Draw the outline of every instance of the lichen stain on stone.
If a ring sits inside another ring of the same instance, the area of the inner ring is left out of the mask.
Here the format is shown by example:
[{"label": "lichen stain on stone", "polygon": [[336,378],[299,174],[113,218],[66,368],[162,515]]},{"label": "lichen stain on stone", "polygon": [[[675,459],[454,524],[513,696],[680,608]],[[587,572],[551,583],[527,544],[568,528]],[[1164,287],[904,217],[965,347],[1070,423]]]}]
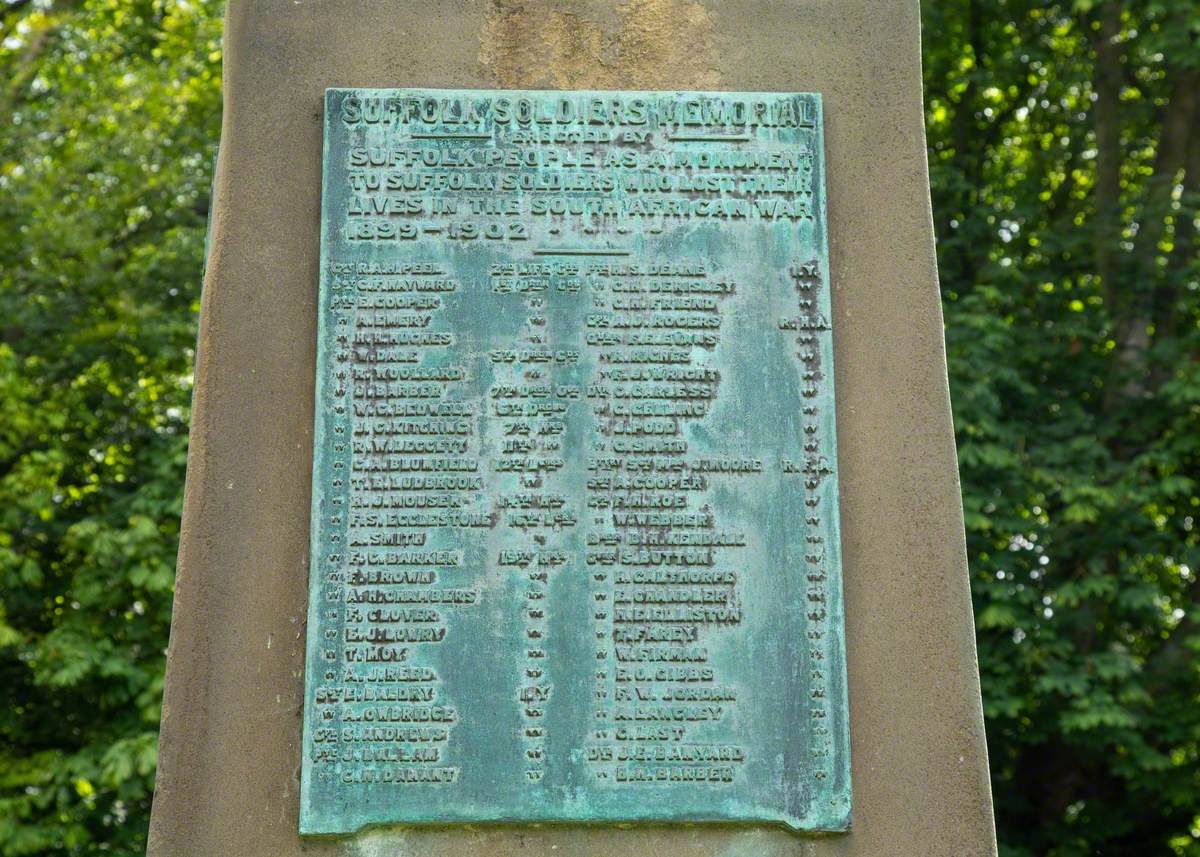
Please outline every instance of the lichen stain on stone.
[{"label": "lichen stain on stone", "polygon": [[614,14],[596,14],[591,3],[544,0],[491,0],[480,36],[479,62],[490,70],[499,85],[506,88],[605,89],[719,89],[720,80],[715,47],[713,13],[696,0],[629,0],[617,6]]}]

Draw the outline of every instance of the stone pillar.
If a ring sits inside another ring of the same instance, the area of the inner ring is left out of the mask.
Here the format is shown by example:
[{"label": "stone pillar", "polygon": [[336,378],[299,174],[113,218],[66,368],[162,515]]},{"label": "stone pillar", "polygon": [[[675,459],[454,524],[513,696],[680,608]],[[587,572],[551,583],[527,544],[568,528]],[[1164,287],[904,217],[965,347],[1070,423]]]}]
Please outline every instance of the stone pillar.
[{"label": "stone pillar", "polygon": [[[193,425],[150,850],[152,857],[303,854],[414,857],[525,854],[702,857],[817,855],[964,857],[996,853],[926,171],[916,0],[762,0],[514,0],[422,2],[415,0],[229,0],[225,44],[225,110],[200,330]],[[854,803],[852,832],[811,839],[779,829],[707,826],[379,829],[341,839],[301,840],[298,831],[318,271],[323,92],[328,87],[656,89],[820,92],[824,102]]]}]

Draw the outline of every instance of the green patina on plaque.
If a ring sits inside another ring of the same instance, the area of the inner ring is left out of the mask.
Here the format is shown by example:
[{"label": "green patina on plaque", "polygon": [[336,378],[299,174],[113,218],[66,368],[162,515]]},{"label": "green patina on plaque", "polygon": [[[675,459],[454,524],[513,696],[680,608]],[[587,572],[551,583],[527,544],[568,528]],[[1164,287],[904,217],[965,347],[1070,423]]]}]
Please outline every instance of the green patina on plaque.
[{"label": "green patina on plaque", "polygon": [[370,824],[472,822],[759,822],[812,831],[842,831],[849,825],[850,790],[821,101],[815,94],[765,93],[333,90],[326,97],[311,575],[301,805],[303,834],[350,833]]}]

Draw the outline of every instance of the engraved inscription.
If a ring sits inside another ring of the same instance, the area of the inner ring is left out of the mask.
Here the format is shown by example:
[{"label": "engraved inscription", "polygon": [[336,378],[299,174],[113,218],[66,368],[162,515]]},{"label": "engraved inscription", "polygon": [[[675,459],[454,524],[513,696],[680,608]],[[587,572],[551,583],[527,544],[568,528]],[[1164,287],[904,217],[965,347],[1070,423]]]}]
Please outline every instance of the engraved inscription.
[{"label": "engraved inscription", "polygon": [[804,830],[843,830],[849,823],[850,797],[821,103],[815,94],[745,93],[329,90],[326,98],[321,279],[301,829],[312,834],[349,833],[373,823],[596,821],[758,821]]}]

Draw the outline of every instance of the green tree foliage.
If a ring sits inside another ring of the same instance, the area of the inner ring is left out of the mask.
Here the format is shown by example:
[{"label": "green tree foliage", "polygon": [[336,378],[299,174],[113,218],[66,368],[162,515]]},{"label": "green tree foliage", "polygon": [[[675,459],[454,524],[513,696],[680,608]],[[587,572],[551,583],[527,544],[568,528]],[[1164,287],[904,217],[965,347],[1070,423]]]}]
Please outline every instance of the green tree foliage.
[{"label": "green tree foliage", "polygon": [[[1195,0],[925,0],[930,162],[1000,840],[1007,857],[1200,855],[1200,545],[1200,259],[1196,218],[1200,189],[1200,16]],[[184,463],[193,341],[210,178],[219,117],[220,5],[214,0],[0,0],[0,612],[0,855],[141,854],[147,826]]]},{"label": "green tree foliage", "polygon": [[927,0],[924,10],[927,114],[935,214],[997,817],[1003,854],[1126,857],[1200,854],[1200,552],[1200,259],[1196,222],[1200,189],[1200,9],[1195,0]]},{"label": "green tree foliage", "polygon": [[220,9],[208,0],[88,0],[61,3],[0,1],[0,823],[0,855],[143,854],[156,757],[157,731],[185,459],[192,356],[212,162],[219,125]]}]

